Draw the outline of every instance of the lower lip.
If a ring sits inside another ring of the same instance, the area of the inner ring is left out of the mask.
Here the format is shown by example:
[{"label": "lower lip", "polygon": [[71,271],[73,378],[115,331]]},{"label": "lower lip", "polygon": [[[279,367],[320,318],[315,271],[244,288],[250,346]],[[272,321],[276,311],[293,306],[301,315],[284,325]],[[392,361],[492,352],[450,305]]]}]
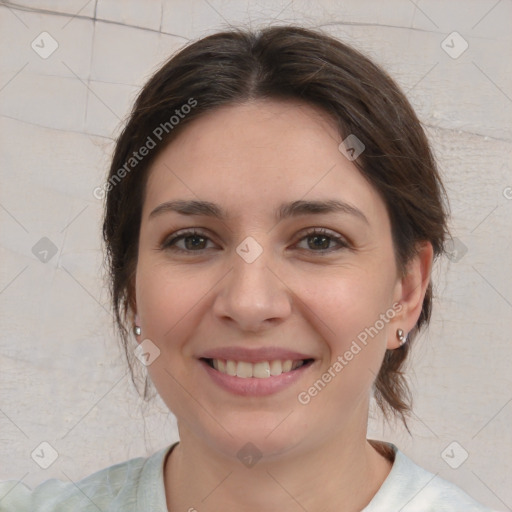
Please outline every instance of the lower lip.
[{"label": "lower lip", "polygon": [[290,386],[302,377],[310,368],[314,363],[314,361],[295,370],[283,373],[278,376],[271,376],[267,378],[243,378],[222,373],[209,366],[205,361],[200,360],[200,362],[214,382],[224,389],[234,394],[244,396],[267,396],[278,392]]}]

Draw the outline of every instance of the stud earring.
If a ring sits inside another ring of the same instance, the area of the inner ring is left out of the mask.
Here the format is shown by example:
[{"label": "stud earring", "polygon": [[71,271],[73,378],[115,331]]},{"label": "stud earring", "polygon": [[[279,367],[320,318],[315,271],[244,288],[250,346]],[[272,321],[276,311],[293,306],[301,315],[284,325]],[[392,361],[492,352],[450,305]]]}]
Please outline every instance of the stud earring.
[{"label": "stud earring", "polygon": [[141,327],[137,325],[135,325],[133,329],[133,331],[136,336],[140,336],[141,334]]},{"label": "stud earring", "polygon": [[397,329],[396,335],[398,340],[399,340],[400,344],[399,346],[400,346],[404,345],[407,341],[407,336],[402,329]]}]

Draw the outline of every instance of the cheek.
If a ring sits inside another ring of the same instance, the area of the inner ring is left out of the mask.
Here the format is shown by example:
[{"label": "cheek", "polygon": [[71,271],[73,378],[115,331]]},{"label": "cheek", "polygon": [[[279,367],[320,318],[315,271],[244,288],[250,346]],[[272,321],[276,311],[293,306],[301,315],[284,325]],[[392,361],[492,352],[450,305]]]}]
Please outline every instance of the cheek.
[{"label": "cheek", "polygon": [[179,361],[192,355],[192,347],[190,343],[190,339],[198,329],[200,322],[206,311],[211,305],[211,298],[215,283],[218,278],[216,274],[205,272],[201,272],[196,268],[186,268],[182,266],[178,268],[167,262],[155,262],[143,255],[138,264],[136,282],[136,297],[143,338],[149,338],[160,350],[160,356],[157,364],[148,368],[151,372],[166,365],[177,377],[181,374],[183,365]]},{"label": "cheek", "polygon": [[[373,272],[366,269],[347,268],[336,271],[322,280],[316,280],[316,285],[304,291],[304,298],[307,303],[317,314],[319,319],[325,323],[325,332],[331,333],[329,338],[337,340],[337,344],[344,345],[366,328],[372,326],[392,305],[394,286],[394,280],[383,275],[383,269]],[[391,270],[388,275],[392,275]]]},{"label": "cheek", "polygon": [[208,287],[204,282],[200,283],[185,271],[175,271],[167,265],[151,263],[143,257],[139,260],[137,269],[136,288],[137,307],[142,329],[142,338],[151,340],[159,349],[159,355],[147,368],[150,379],[168,408],[178,415],[182,415],[187,409],[186,405],[190,398],[185,390],[195,395],[196,391],[191,389],[190,378],[183,364],[183,354],[187,347],[187,341],[193,331],[195,308],[200,307],[200,299],[208,292]]},{"label": "cheek", "polygon": [[177,338],[175,332],[182,330],[181,324],[185,324],[185,319],[192,314],[194,309],[207,294],[209,289],[208,283],[198,281],[191,272],[170,268],[164,264],[150,264],[143,260],[139,262],[137,273],[136,288],[137,306],[142,325],[146,334],[154,339],[156,343],[163,343],[164,339]]},{"label": "cheek", "polygon": [[[307,406],[308,415],[312,417],[321,417],[327,414],[337,418],[336,425],[343,425],[348,411],[352,411],[359,407],[365,407],[374,381],[379,371],[385,352],[389,326],[389,322],[394,316],[391,300],[392,295],[389,287],[382,285],[377,289],[374,280],[361,278],[342,279],[326,293],[318,294],[317,300],[311,300],[310,304],[318,317],[315,323],[315,330],[321,333],[328,351],[328,355],[311,381],[307,383],[297,398],[301,406]],[[387,321],[383,320],[383,314]]]},{"label": "cheek", "polygon": [[390,327],[389,323],[395,315],[393,307],[393,279],[386,276],[393,276],[392,270],[393,266],[389,267],[389,274],[384,274],[384,264],[379,270],[377,265],[374,270],[364,269],[343,269],[327,282],[319,284],[315,291],[309,290],[310,299],[308,303],[318,317],[315,323],[317,331],[321,332],[329,352],[328,357],[322,364],[321,373],[329,373],[325,377],[331,383],[325,393],[325,399],[330,395],[335,402],[351,401],[356,396],[367,393],[381,366],[385,351]]}]

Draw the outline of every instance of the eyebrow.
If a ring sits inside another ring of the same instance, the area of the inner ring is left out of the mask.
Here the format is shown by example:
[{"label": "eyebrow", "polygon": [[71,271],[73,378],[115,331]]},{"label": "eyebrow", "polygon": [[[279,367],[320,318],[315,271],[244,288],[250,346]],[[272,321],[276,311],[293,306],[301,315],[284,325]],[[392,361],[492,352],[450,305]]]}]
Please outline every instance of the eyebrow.
[{"label": "eyebrow", "polygon": [[[359,218],[367,224],[370,223],[362,211],[351,205],[342,201],[334,199],[328,200],[315,200],[311,201],[299,200],[287,203],[283,203],[277,210],[275,216],[277,221],[292,217],[296,217],[302,215],[335,213],[341,213],[351,215]],[[182,215],[193,216],[207,216],[223,220],[227,220],[230,216],[218,205],[209,201],[195,200],[172,200],[159,205],[150,213],[149,218],[150,219],[167,212],[175,212]]]}]

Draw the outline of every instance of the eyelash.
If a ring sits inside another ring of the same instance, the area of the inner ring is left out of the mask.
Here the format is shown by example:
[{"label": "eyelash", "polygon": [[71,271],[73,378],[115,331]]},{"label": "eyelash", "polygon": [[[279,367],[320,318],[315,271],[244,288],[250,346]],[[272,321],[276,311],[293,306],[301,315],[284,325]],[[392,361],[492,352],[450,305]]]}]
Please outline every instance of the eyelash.
[{"label": "eyelash", "polygon": [[[193,253],[201,253],[208,249],[202,249],[194,251],[183,249],[176,247],[176,242],[189,237],[200,237],[210,241],[210,238],[204,233],[198,230],[192,229],[180,233],[179,231],[164,240],[161,244],[160,248],[163,250],[170,250],[182,253],[192,254]],[[300,239],[299,242],[305,239],[315,236],[323,236],[335,241],[338,245],[338,249],[324,249],[317,251],[311,250],[312,253],[324,255],[337,250],[351,248],[345,238],[323,228],[309,228],[306,232]]]}]

